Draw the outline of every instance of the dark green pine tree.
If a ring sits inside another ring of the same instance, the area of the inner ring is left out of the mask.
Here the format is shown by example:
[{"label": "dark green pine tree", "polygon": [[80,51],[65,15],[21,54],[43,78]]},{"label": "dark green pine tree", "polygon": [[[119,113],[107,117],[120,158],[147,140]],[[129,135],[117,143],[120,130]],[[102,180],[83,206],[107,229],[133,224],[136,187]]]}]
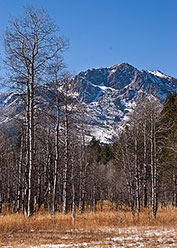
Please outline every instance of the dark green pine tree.
[{"label": "dark green pine tree", "polygon": [[100,156],[101,148],[98,140],[95,139],[95,137],[93,137],[89,144],[90,157],[91,161],[94,161],[98,163],[100,160]]},{"label": "dark green pine tree", "polygon": [[101,155],[100,154],[101,158],[100,158],[102,163],[105,164],[110,160],[113,158],[113,153],[110,145],[106,144],[104,144],[103,148],[102,146]]},{"label": "dark green pine tree", "polygon": [[[173,94],[169,93],[167,97],[162,111],[161,112],[159,122],[159,127],[158,138],[160,151],[161,157],[160,155],[161,169],[161,182],[163,186],[164,187],[161,187],[166,189],[166,195],[168,195],[168,200],[172,199],[171,200],[173,206],[177,207],[177,94],[175,91]],[[162,195],[162,199],[167,198]]]},{"label": "dark green pine tree", "polygon": [[158,129],[160,130],[159,135],[159,139],[161,140],[163,155],[163,159],[166,160],[172,159],[176,159],[177,147],[177,92],[172,93],[174,94],[169,93],[165,101],[165,103],[162,111],[161,111],[159,123],[160,128]]}]

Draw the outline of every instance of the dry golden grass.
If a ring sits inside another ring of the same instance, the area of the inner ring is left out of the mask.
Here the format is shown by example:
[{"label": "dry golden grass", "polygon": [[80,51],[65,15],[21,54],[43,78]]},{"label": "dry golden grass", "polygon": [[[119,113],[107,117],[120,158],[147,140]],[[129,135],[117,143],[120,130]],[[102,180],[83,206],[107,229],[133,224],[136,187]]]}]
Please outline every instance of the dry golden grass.
[{"label": "dry golden grass", "polygon": [[[49,214],[43,208],[38,214],[28,218],[21,214],[17,214],[9,213],[11,214],[0,215],[0,247],[6,246],[21,247],[28,247],[29,244],[33,245],[44,244],[50,244],[70,242],[74,242],[74,240],[78,242],[83,242],[91,240],[95,242],[99,240],[103,240],[107,237],[109,232],[109,237],[114,236],[114,232],[119,228],[125,228],[133,226],[140,228],[149,227],[158,229],[163,227],[177,229],[177,209],[172,209],[171,206],[168,210],[159,208],[156,219],[152,219],[148,214],[148,210],[142,210],[139,216],[132,217],[130,211],[127,209],[123,209],[117,212],[114,210],[112,213],[109,209],[109,205],[106,203],[103,211],[91,212],[86,211],[82,216],[77,211],[76,216],[75,224],[72,223],[72,219],[71,212],[65,215],[60,213],[55,213],[55,224],[54,221],[54,217]],[[109,229],[112,230],[110,233]],[[150,214],[151,216],[151,209]]]}]

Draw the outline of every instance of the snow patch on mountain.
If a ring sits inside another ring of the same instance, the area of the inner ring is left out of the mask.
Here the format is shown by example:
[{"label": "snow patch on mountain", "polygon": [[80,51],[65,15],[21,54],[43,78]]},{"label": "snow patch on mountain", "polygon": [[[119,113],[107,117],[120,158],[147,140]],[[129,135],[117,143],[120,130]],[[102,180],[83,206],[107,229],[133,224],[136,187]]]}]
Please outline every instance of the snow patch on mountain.
[{"label": "snow patch on mountain", "polygon": [[[91,129],[91,136],[95,137],[104,143],[111,142],[114,138],[118,136],[133,112],[136,106],[142,99],[143,95],[152,94],[156,95],[161,101],[163,103],[169,91],[172,93],[177,90],[177,79],[166,75],[158,71],[147,71],[143,70],[141,71],[127,63],[120,64],[105,68],[91,69],[81,72],[74,77],[73,81],[75,84],[76,91],[69,93],[70,97],[73,98],[84,105],[85,109],[85,113],[84,114],[86,123]],[[11,92],[13,93],[0,94],[0,108],[8,115],[10,112],[10,119],[15,118],[18,114],[24,110],[24,103],[19,93]],[[52,90],[46,87],[44,92],[39,90],[38,97],[40,101],[52,101]],[[0,117],[0,121],[7,123],[8,119]]]},{"label": "snow patch on mountain", "polygon": [[152,71],[148,70],[149,73],[153,74],[153,75],[161,78],[170,79],[171,77],[164,74],[157,70],[156,71]]},{"label": "snow patch on mountain", "polygon": [[108,128],[97,126],[92,126],[91,129],[91,134],[90,139],[91,141],[91,136],[95,137],[97,139],[102,143],[111,143],[112,141],[113,135],[115,135],[115,131],[111,128],[113,127],[106,127]]}]

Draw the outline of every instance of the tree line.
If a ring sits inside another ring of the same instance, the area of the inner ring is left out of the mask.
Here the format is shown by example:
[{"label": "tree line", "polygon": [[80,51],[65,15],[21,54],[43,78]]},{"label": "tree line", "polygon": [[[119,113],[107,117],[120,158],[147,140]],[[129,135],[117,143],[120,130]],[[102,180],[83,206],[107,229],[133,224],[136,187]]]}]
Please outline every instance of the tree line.
[{"label": "tree line", "polygon": [[96,211],[99,201],[101,211],[103,207],[103,201],[108,200],[110,204],[110,210],[117,209],[123,206],[130,207],[132,215],[139,214],[142,208],[152,207],[152,216],[155,217],[160,203],[163,207],[170,202],[177,207],[177,173],[176,162],[177,158],[176,125],[177,95],[169,93],[163,108],[156,98],[151,95],[143,96],[141,101],[135,110],[130,120],[122,131],[118,140],[112,144],[102,144],[94,138],[88,143],[87,138],[88,132],[84,107],[74,94],[76,86],[70,75],[64,70],[63,53],[69,42],[61,36],[57,36],[57,28],[50,18],[46,11],[28,7],[23,18],[12,19],[5,35],[6,61],[5,61],[9,74],[9,81],[21,95],[25,104],[23,112],[18,121],[17,138],[14,143],[2,129],[0,143],[0,213],[4,204],[8,209],[18,213],[22,212],[28,217],[39,211],[42,205],[52,213],[59,211],[65,213],[71,210],[74,219],[76,206],[82,214],[86,209]]}]

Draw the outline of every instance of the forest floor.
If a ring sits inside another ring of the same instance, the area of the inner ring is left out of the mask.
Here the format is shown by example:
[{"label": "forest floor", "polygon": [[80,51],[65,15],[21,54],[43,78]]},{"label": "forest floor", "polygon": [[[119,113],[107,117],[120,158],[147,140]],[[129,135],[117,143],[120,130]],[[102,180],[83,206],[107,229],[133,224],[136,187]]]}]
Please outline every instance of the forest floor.
[{"label": "forest floor", "polygon": [[73,225],[71,213],[64,215],[60,213],[56,213],[54,217],[44,211],[43,211],[29,218],[24,217],[22,214],[4,214],[0,215],[0,247],[5,248],[47,248],[80,247],[78,248],[87,247],[97,248],[101,247],[105,248],[110,247],[148,247],[146,248],[155,247],[177,247],[177,209],[174,209],[170,208],[159,208],[156,219],[152,219],[147,210],[142,210],[139,216],[131,217],[130,211],[123,209],[118,212],[105,209],[103,211],[91,212],[86,212],[82,215],[76,214],[75,222]]}]

